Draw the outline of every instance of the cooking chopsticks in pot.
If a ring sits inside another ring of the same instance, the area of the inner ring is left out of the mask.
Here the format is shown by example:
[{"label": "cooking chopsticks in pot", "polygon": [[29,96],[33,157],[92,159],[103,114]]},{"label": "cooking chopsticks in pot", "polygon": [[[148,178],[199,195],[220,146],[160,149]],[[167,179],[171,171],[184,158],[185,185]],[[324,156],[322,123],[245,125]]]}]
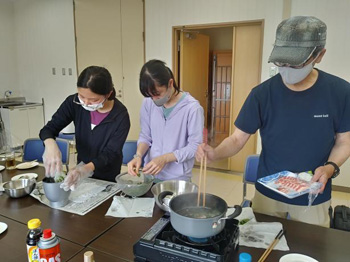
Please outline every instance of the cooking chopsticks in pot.
[{"label": "cooking chopsticks in pot", "polygon": [[203,184],[203,207],[205,207],[206,195],[206,177],[207,171],[206,173],[207,167],[207,158],[205,155],[204,160],[204,168],[203,177],[204,175]]},{"label": "cooking chopsticks in pot", "polygon": [[201,182],[202,178],[203,164],[203,158],[201,158],[200,168],[199,179],[198,189],[197,198],[197,206],[201,205],[200,204],[200,196],[201,188],[202,180]]},{"label": "cooking chopsticks in pot", "polygon": [[[203,208],[205,206],[205,202],[206,186],[206,177],[207,171],[206,173],[207,165],[207,158],[205,155],[201,160],[200,168],[199,181],[197,199],[197,206],[200,206],[200,196],[202,191],[203,204]],[[202,174],[203,176],[203,189],[201,188],[202,184]]]},{"label": "cooking chopsticks in pot", "polygon": [[273,241],[265,251],[258,261],[259,262],[264,262],[265,260],[273,249],[277,244],[282,237],[285,233],[285,230],[281,229]]},{"label": "cooking chopsticks in pot", "polygon": [[[207,165],[207,157],[205,153],[204,157],[201,158],[200,168],[199,181],[198,189],[197,202],[197,206],[201,205],[200,204],[200,197],[202,191],[203,204],[203,207],[205,207],[205,203],[206,187],[206,177],[207,171],[206,173]],[[207,144],[208,134],[207,128],[204,128],[203,131],[203,141],[206,145]],[[203,190],[201,189],[202,181],[202,173],[203,175]]]}]

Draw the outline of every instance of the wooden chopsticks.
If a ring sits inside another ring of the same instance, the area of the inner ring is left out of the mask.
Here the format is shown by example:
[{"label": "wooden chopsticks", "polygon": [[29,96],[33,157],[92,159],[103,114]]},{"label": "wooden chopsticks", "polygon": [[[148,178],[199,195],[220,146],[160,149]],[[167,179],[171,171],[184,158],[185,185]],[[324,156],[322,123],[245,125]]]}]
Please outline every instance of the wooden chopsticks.
[{"label": "wooden chopsticks", "polygon": [[273,241],[265,251],[258,261],[259,262],[264,262],[265,260],[273,249],[277,244],[282,237],[285,233],[285,230],[281,229]]},{"label": "wooden chopsticks", "polygon": [[[207,158],[205,155],[204,158],[201,159],[200,169],[199,180],[198,190],[197,201],[197,206],[200,206],[200,197],[202,191],[203,205],[204,208],[205,204],[206,186],[206,176],[207,162]],[[202,174],[203,176],[203,190],[201,189],[202,181]]]},{"label": "wooden chopsticks", "polygon": [[[202,191],[203,204],[203,207],[205,207],[206,195],[206,177],[207,171],[206,173],[207,165],[207,157],[205,152],[204,157],[201,158],[200,168],[199,181],[198,189],[197,202],[197,206],[200,206],[200,197]],[[203,143],[207,144],[208,137],[208,133],[207,128],[204,128],[203,131]],[[202,180],[202,174],[203,176],[203,190],[201,190]]]}]

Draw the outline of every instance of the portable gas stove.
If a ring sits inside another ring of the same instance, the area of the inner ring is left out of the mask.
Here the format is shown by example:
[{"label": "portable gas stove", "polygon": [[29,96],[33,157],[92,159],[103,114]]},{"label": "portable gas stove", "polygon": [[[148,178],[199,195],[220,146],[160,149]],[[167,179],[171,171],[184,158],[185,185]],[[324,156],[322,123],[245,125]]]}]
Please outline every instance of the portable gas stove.
[{"label": "portable gas stove", "polygon": [[141,262],[164,262],[168,261],[175,262],[179,261],[184,262],[208,262],[212,261],[219,262],[225,262],[230,260],[230,257],[238,246],[238,240],[239,234],[238,221],[234,219],[230,219],[226,220],[224,229],[218,234],[212,237],[204,239],[193,239],[176,232],[171,225],[169,215],[166,214],[156,222],[141,238],[133,247],[135,257],[134,261]]}]

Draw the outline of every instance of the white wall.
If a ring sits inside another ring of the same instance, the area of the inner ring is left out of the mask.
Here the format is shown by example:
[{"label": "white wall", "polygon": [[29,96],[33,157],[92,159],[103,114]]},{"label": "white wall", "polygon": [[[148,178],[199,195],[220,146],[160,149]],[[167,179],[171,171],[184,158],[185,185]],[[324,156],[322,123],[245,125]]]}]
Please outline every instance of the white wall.
[{"label": "white wall", "polygon": [[171,51],[172,45],[172,27],[183,25],[206,24],[233,22],[264,19],[265,23],[262,67],[262,79],[268,79],[268,69],[269,65],[267,63],[268,55],[271,51],[274,40],[275,29],[282,18],[283,1],[279,0],[248,0],[244,1],[240,0],[179,0],[175,1],[169,0],[145,0],[146,46],[146,60],[157,58],[164,60],[170,67],[172,64],[172,55]]},{"label": "white wall", "polygon": [[13,2],[6,0],[0,0],[0,98],[4,97],[4,93],[7,89],[13,91],[13,95],[17,95],[19,92],[19,90],[16,79],[16,74],[15,51],[14,28],[14,13]]},{"label": "white wall", "polygon": [[[15,35],[16,61],[17,65],[16,76],[21,94],[26,97],[28,101],[40,102],[43,97],[45,100],[45,113],[46,121],[50,120],[52,115],[67,96],[76,92],[76,61],[74,31],[73,8],[73,4],[72,0],[16,0],[14,3],[14,29]],[[51,74],[53,66],[56,70],[56,75]],[[68,68],[72,68],[72,75],[68,75]],[[66,69],[66,75],[62,75],[62,68]]]},{"label": "white wall", "polygon": [[197,30],[202,34],[209,36],[209,49],[210,51],[225,50],[232,50],[233,34],[233,28],[231,27],[226,27],[222,28]]},{"label": "white wall", "polygon": [[[283,0],[248,0],[244,1],[238,0],[179,0],[175,1],[169,0],[145,0],[146,20],[146,60],[154,58],[158,58],[164,60],[171,66],[172,62],[172,55],[171,51],[172,45],[172,27],[182,25],[207,24],[244,21],[265,19],[263,49],[262,72],[262,81],[266,80],[269,76],[269,65],[267,61],[271,51],[274,40],[276,27],[281,22],[283,14]],[[349,81],[350,79],[347,63],[350,59],[350,52],[346,52],[348,44],[350,41],[350,18],[349,14],[350,6],[350,0],[344,0],[330,1],[328,0],[292,0],[291,3],[291,16],[300,15],[313,15],[324,21],[328,25],[327,49],[327,53],[319,67],[324,70],[339,76]],[[339,48],[339,43],[343,43],[344,48]]]},{"label": "white wall", "polygon": [[[313,15],[324,21],[328,27],[327,46],[326,44],[327,52],[321,64],[316,66],[321,69],[350,81],[349,65],[350,55],[348,48],[350,41],[350,18],[349,14],[350,6],[350,0],[339,0],[335,1],[323,0],[295,0],[291,1],[273,0],[196,0],[146,0],[145,4],[146,50],[146,60],[156,58],[166,61],[170,67],[172,64],[172,27],[182,25],[208,24],[219,23],[244,21],[264,19],[264,33],[261,76],[261,81],[268,79],[270,66],[267,62],[273,46],[276,27],[282,20],[283,14],[283,2],[292,4],[286,8],[290,11],[291,16],[300,15]],[[350,161],[347,161],[342,168],[343,176],[336,179],[335,184],[346,186],[350,186],[350,177],[345,176],[350,172]],[[261,152],[261,145],[259,137],[257,152]]]},{"label": "white wall", "polygon": [[321,63],[317,67],[325,71],[338,76],[348,81],[350,81],[349,63],[350,59],[349,45],[350,41],[350,0],[338,0],[334,1],[324,0],[292,0],[291,16],[300,15],[311,15],[320,19],[326,23],[327,27],[327,40],[326,47],[327,51]]}]

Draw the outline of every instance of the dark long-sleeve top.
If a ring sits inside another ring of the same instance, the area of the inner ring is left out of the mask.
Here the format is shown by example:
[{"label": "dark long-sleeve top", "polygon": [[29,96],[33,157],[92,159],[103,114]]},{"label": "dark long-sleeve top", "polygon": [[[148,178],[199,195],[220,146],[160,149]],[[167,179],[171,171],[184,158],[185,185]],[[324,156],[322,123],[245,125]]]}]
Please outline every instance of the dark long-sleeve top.
[{"label": "dark long-sleeve top", "polygon": [[92,162],[95,167],[93,178],[111,181],[115,181],[115,178],[120,172],[122,161],[122,149],[128,134],[130,127],[130,122],[129,115],[125,106],[120,101],[115,98],[113,108],[104,120],[91,131],[91,121],[90,112],[86,110],[80,105],[73,103],[76,94],[69,96],[60,106],[51,119],[41,130],[39,135],[42,141],[48,138],[56,138],[61,130],[73,121],[75,128],[76,149],[78,154],[77,159],[79,164],[82,160],[85,164]]}]

